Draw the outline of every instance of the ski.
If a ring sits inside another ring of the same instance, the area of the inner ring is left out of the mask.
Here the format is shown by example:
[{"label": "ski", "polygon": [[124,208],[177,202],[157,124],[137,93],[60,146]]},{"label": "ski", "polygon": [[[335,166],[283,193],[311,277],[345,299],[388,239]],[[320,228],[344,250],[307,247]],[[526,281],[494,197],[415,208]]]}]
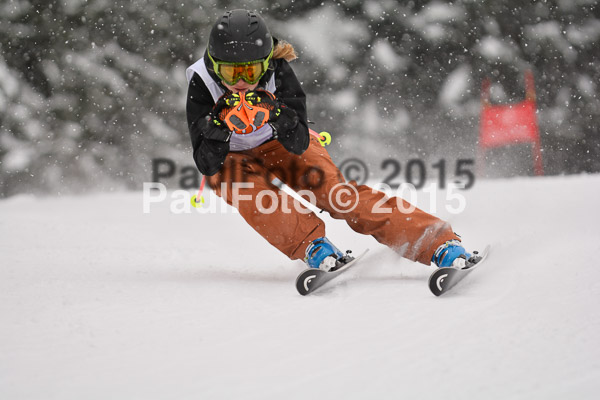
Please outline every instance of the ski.
[{"label": "ski", "polygon": [[430,275],[429,282],[429,288],[435,296],[439,296],[445,293],[454,287],[458,283],[464,279],[467,275],[481,265],[489,255],[490,247],[489,245],[480,253],[475,253],[467,263],[466,268],[446,267],[439,268]]},{"label": "ski", "polygon": [[326,271],[318,269],[310,268],[305,269],[302,273],[300,273],[296,280],[296,287],[299,293],[304,296],[311,293],[350,268],[353,265],[368,252],[368,249],[356,257],[345,255],[350,259],[341,266],[335,270],[330,271]]}]

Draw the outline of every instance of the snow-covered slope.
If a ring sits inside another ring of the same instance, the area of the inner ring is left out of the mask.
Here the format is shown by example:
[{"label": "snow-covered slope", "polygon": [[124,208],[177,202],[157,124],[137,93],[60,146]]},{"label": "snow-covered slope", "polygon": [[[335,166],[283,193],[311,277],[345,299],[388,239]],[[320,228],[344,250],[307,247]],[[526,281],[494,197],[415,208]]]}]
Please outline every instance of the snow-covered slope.
[{"label": "snow-covered slope", "polygon": [[[142,212],[142,193],[106,194],[82,197],[44,198],[17,197],[0,201],[0,399],[253,399],[316,398],[533,399],[596,398],[600,380],[600,313],[596,310],[600,297],[600,211],[600,175],[482,181],[465,194],[468,206],[462,214],[450,215],[440,201],[439,215],[451,221],[469,249],[493,245],[489,263],[449,294],[438,299],[429,293],[425,282],[433,268],[403,260],[371,238],[358,235],[341,222],[326,218],[329,237],[342,248],[371,249],[364,261],[325,289],[305,298],[297,295],[293,283],[303,263],[286,259],[249,228],[238,214],[172,214],[168,203],[154,204],[149,215]],[[428,210],[428,200],[418,205]]]}]

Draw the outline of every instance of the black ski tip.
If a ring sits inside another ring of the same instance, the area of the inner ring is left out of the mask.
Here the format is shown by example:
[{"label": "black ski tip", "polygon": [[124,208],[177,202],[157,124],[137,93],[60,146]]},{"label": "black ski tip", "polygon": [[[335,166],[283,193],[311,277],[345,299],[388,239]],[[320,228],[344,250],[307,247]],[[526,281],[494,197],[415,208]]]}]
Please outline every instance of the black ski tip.
[{"label": "black ski tip", "polygon": [[357,261],[367,253],[369,249],[366,249],[363,253],[355,257],[350,256],[348,251],[344,257],[346,257],[346,262],[342,264],[335,269],[328,272],[318,269],[306,269],[296,278],[296,289],[303,297],[311,293],[352,266]]},{"label": "black ski tip", "polygon": [[321,277],[321,276],[327,272],[321,270],[315,269],[308,269],[304,271],[297,277],[296,284],[297,291],[304,296],[310,293],[313,289],[313,287]]},{"label": "black ski tip", "polygon": [[488,257],[490,250],[490,245],[487,245],[482,252],[473,252],[474,254],[467,262],[466,268],[460,269],[452,267],[447,267],[439,268],[430,275],[428,284],[431,291],[435,296],[439,296],[445,293],[451,289],[469,273],[477,267]]},{"label": "black ski tip", "polygon": [[436,296],[440,296],[448,290],[453,286],[455,276],[459,270],[452,268],[447,267],[445,268],[440,268],[431,275],[429,279],[429,287],[432,293]]}]

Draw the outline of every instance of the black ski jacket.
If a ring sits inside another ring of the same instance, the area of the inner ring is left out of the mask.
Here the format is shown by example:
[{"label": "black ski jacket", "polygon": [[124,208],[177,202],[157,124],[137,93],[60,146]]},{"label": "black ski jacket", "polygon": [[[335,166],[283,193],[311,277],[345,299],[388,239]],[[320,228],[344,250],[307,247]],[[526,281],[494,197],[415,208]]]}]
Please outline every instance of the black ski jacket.
[{"label": "black ski jacket", "polygon": [[[186,108],[187,120],[193,148],[193,157],[197,167],[202,174],[209,176],[216,174],[221,168],[226,157],[230,150],[229,144],[204,138],[205,118],[212,109],[215,103],[210,92],[202,79],[198,74],[194,74],[189,84]],[[287,132],[278,132],[277,140],[290,152],[296,154],[301,154],[307,149],[309,142],[309,136],[306,106],[306,97],[295,74],[285,59],[275,59],[270,62],[269,69],[261,79],[258,86],[264,88],[271,77],[274,73],[276,87],[275,96],[288,107],[296,112],[299,122],[294,129]],[[213,70],[212,64],[205,53],[204,62],[212,78],[221,86],[223,90],[227,91]]]}]

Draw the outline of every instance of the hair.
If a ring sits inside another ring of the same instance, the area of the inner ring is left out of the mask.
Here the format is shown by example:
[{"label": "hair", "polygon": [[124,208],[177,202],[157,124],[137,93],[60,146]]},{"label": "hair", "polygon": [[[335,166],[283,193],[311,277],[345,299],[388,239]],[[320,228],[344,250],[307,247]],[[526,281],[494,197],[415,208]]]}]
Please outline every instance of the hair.
[{"label": "hair", "polygon": [[272,59],[278,59],[282,58],[289,62],[297,58],[297,54],[295,50],[291,44],[285,41],[281,40],[276,45],[273,51]]}]

